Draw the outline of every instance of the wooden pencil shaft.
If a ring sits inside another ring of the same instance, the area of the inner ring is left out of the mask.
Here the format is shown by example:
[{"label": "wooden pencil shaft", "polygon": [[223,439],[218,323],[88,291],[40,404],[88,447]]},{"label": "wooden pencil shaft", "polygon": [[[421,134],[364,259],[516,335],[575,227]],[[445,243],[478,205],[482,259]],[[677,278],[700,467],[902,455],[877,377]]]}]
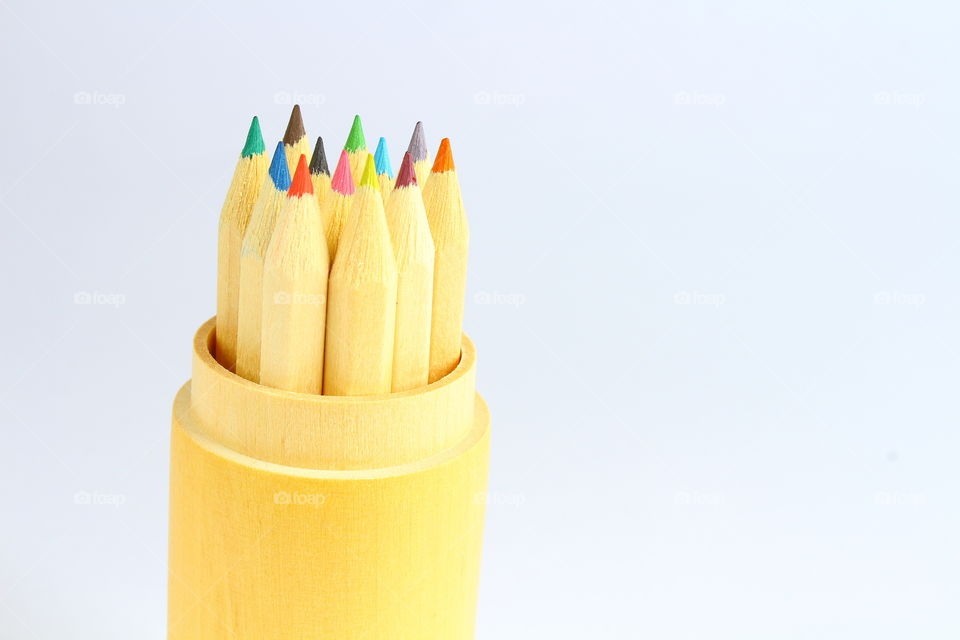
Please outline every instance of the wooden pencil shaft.
[{"label": "wooden pencil shaft", "polygon": [[459,358],[459,337],[462,333],[464,304],[466,289],[467,259],[469,240],[469,232],[455,171],[432,172],[424,194],[424,201],[435,249],[433,309],[431,323],[430,382],[439,379],[455,367]]},{"label": "wooden pencil shaft", "polygon": [[398,391],[417,388],[428,383],[430,358],[430,329],[432,310],[434,267],[434,249],[420,189],[415,184],[396,188],[387,206],[387,220],[397,263],[398,279],[392,384],[392,391]]},{"label": "wooden pencil shaft", "polygon": [[[322,389],[325,318],[328,269],[327,245],[318,206],[312,192],[299,196],[289,197],[279,217],[264,260],[260,384],[282,389],[308,393],[320,393]],[[303,164],[303,180],[308,180]]]},{"label": "wooden pencil shaft", "polygon": [[238,316],[237,373],[248,380],[259,381],[262,330],[263,280],[264,260],[280,211],[286,200],[286,193],[273,187],[272,182],[264,187],[250,220],[241,249],[238,300]]},{"label": "wooden pencil shaft", "polygon": [[360,150],[348,152],[351,175],[358,180],[364,169],[369,152],[365,149],[360,149]]},{"label": "wooden pencil shaft", "polygon": [[392,364],[396,317],[397,271],[380,193],[372,187],[361,186],[354,197],[353,208],[339,240],[329,279],[325,371],[323,393],[331,395],[363,395],[390,392],[392,379]]},{"label": "wooden pencil shaft", "polygon": [[239,301],[240,256],[242,241],[267,170],[267,157],[262,153],[255,153],[238,161],[220,216],[218,233],[217,314],[221,319],[217,342],[217,354],[226,368],[233,370],[236,362]]},{"label": "wooden pencil shaft", "polygon": [[430,174],[430,161],[426,159],[414,162],[414,169],[417,179],[417,180],[422,192],[428,181]]},{"label": "wooden pencil shaft", "polygon": [[307,136],[303,135],[293,144],[284,144],[284,150],[288,164],[288,168],[291,173],[295,170],[300,156],[304,155],[309,163],[312,152]]},{"label": "wooden pencil shaft", "polygon": [[328,243],[328,251],[331,261],[335,260],[336,254],[343,228],[352,211],[353,195],[342,194],[332,190],[330,198],[331,204],[328,211],[329,213],[327,218],[328,226],[326,235]]}]

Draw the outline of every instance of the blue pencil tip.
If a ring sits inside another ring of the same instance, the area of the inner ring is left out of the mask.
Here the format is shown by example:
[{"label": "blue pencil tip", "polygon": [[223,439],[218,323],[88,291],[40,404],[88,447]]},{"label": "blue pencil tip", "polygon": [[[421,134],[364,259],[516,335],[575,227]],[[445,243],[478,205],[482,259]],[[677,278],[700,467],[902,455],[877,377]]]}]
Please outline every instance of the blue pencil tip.
[{"label": "blue pencil tip", "polygon": [[374,157],[377,174],[386,174],[391,180],[394,176],[387,149],[385,137],[380,137],[379,142]]},{"label": "blue pencil tip", "polygon": [[286,158],[283,141],[280,141],[277,145],[269,170],[269,174],[277,190],[286,192],[289,188],[291,183],[291,178]]}]

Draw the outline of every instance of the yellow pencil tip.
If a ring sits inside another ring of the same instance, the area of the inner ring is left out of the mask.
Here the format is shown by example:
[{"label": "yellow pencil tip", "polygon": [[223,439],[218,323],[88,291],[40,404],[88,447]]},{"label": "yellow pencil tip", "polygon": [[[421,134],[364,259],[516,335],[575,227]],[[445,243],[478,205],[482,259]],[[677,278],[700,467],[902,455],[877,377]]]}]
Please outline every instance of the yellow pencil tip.
[{"label": "yellow pencil tip", "polygon": [[373,154],[367,154],[366,162],[360,182],[360,186],[366,186],[371,187],[377,191],[380,190],[379,180],[377,175],[375,161]]}]

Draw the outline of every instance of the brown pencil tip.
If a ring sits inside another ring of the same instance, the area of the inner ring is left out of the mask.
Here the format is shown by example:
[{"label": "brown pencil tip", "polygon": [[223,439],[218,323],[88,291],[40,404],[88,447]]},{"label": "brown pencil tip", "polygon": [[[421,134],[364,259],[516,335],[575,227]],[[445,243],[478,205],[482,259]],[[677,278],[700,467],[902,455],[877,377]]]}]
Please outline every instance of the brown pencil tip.
[{"label": "brown pencil tip", "polygon": [[437,173],[453,170],[455,169],[449,138],[443,138],[442,140],[433,165],[432,172]]},{"label": "brown pencil tip", "polygon": [[297,103],[293,108],[291,114],[283,139],[284,144],[290,146],[295,144],[306,135],[300,107]]}]

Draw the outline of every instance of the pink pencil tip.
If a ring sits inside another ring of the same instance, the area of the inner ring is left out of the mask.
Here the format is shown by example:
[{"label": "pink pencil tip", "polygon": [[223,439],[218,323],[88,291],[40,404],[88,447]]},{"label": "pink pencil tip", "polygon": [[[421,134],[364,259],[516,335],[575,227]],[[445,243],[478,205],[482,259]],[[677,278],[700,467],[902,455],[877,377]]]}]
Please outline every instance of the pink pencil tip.
[{"label": "pink pencil tip", "polygon": [[331,182],[332,189],[343,195],[353,195],[355,192],[355,184],[350,169],[350,165],[348,152],[344,149],[341,154]]}]

